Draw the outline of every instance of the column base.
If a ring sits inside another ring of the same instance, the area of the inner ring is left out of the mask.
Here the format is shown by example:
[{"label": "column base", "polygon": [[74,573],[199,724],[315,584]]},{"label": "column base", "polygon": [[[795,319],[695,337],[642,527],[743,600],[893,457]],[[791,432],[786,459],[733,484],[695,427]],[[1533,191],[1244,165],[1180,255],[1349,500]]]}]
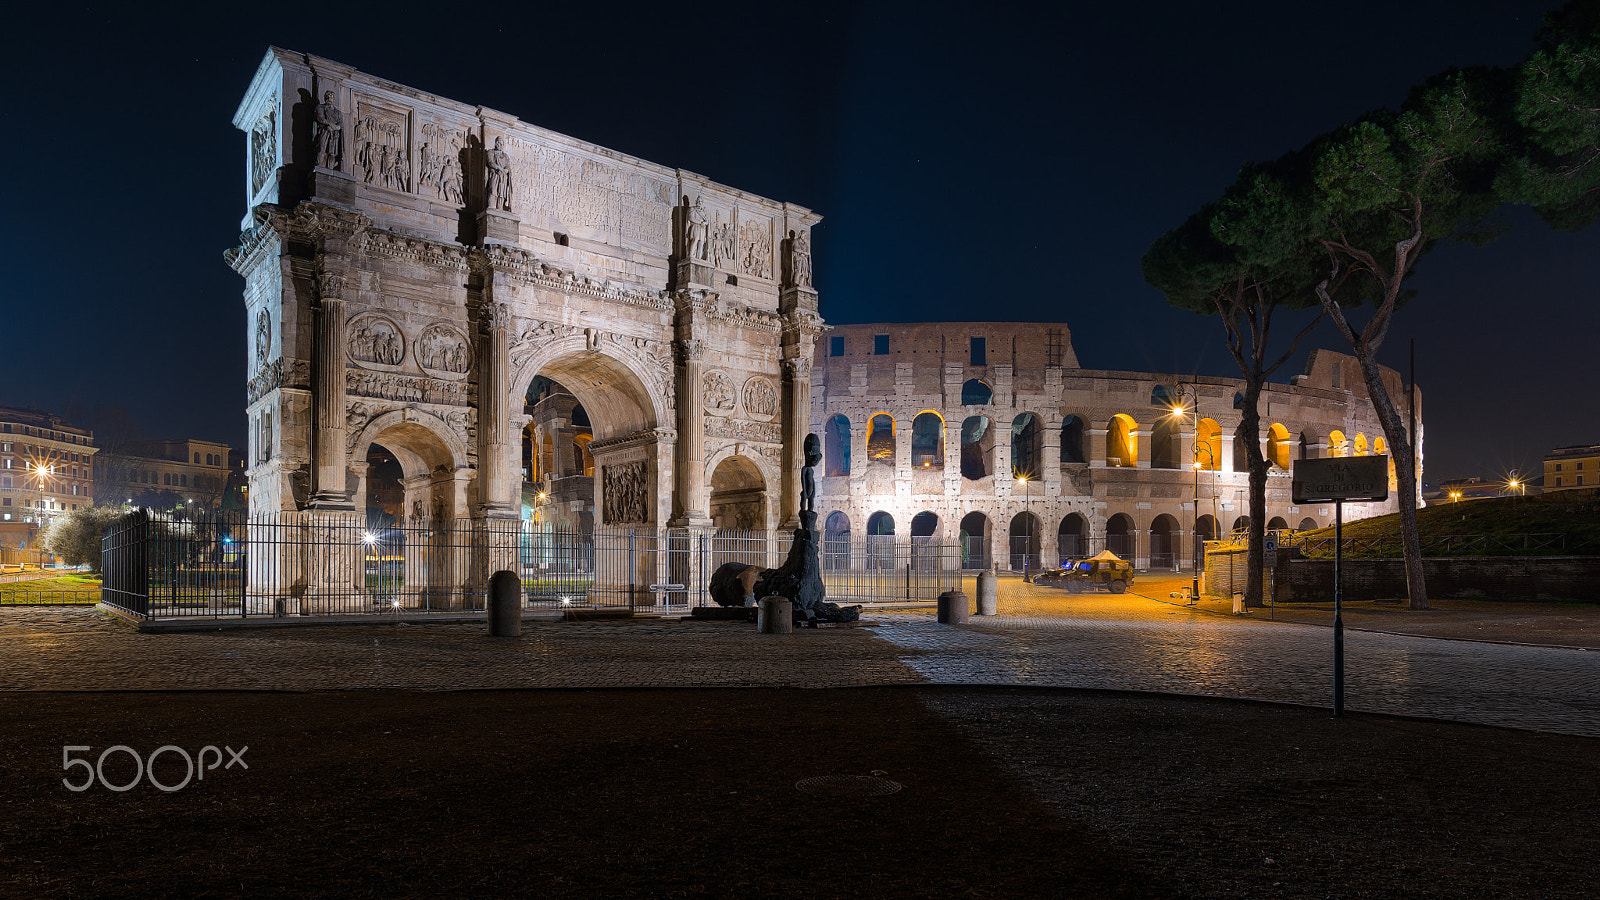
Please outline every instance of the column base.
[{"label": "column base", "polygon": [[321,511],[354,512],[356,508],[349,495],[343,492],[333,492],[318,492],[314,494],[307,505],[306,509]]},{"label": "column base", "polygon": [[477,215],[478,235],[482,244],[486,246],[496,245],[509,246],[518,246],[520,238],[520,221],[508,212],[492,210],[484,210]]},{"label": "column base", "polygon": [[318,166],[313,168],[308,178],[307,195],[319,201],[342,207],[353,208],[356,198],[356,179],[348,174]]},{"label": "column base", "polygon": [[701,261],[681,259],[674,262],[674,284],[677,289],[684,289],[690,287],[698,287],[717,290],[716,271],[714,267]]}]

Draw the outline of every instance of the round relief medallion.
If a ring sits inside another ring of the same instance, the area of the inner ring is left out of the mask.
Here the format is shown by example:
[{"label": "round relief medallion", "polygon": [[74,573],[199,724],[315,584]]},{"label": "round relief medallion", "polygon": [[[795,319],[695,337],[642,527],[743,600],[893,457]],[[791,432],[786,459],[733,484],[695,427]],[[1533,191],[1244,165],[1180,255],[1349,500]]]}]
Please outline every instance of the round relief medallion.
[{"label": "round relief medallion", "polygon": [[377,313],[365,313],[351,320],[347,326],[348,353],[350,358],[365,367],[387,370],[398,370],[404,361],[406,342],[402,330],[392,319]]},{"label": "round relief medallion", "polygon": [[751,418],[763,421],[770,421],[778,415],[778,393],[771,380],[763,376],[753,376],[745,384],[743,395],[745,412]]},{"label": "round relief medallion", "polygon": [[440,323],[427,326],[413,343],[413,354],[419,367],[425,371],[436,376],[448,378],[464,378],[471,368],[472,360],[470,344],[463,333],[452,325]]},{"label": "round relief medallion", "polygon": [[704,376],[703,402],[705,411],[711,415],[726,416],[733,414],[736,403],[736,393],[734,383],[727,373],[721,370],[714,369],[706,372]]}]

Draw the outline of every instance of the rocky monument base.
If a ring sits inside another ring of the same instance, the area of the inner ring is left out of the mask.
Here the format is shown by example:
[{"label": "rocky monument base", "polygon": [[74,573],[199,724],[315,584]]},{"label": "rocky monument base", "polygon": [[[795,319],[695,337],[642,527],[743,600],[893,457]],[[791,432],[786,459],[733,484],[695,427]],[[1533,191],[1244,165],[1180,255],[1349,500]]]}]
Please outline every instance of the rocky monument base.
[{"label": "rocky monument base", "polygon": [[[820,553],[815,511],[805,510],[800,513],[801,527],[795,530],[793,543],[785,562],[777,569],[760,569],[748,594],[758,600],[772,595],[791,599],[793,606],[793,618],[796,624],[815,624],[823,622],[845,623],[858,621],[862,606],[843,607],[826,601],[826,592],[820,574]],[[721,607],[746,609],[748,571],[756,568],[746,564],[729,562],[719,567],[712,576],[709,588],[710,595]]]}]

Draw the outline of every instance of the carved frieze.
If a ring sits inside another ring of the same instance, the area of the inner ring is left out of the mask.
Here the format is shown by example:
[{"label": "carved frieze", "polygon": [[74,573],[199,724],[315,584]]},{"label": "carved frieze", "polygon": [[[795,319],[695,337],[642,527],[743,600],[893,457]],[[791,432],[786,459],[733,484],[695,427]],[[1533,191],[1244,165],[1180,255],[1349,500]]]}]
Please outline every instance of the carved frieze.
[{"label": "carved frieze", "polygon": [[403,364],[405,349],[405,338],[399,326],[391,319],[380,314],[370,312],[358,316],[347,325],[349,357],[363,366],[384,369],[396,369]]},{"label": "carved frieze", "polygon": [[777,416],[779,402],[777,390],[770,379],[757,375],[747,380],[743,393],[745,413],[752,418],[764,421],[769,421]]},{"label": "carved frieze", "polygon": [[445,378],[462,378],[469,371],[472,363],[471,347],[464,334],[451,324],[436,323],[426,327],[414,342],[413,354],[419,367],[431,374]]},{"label": "carved frieze", "polygon": [[251,131],[250,141],[251,177],[251,189],[252,195],[259,193],[273,173],[277,164],[278,129],[276,120],[278,101],[275,95],[268,100],[266,110]]},{"label": "carved frieze", "polygon": [[258,373],[247,384],[247,403],[252,404],[281,385],[282,377],[282,359],[280,358],[263,365]]},{"label": "carved frieze", "polygon": [[264,365],[258,373],[247,384],[247,403],[253,404],[272,391],[284,387],[304,389],[310,387],[310,366],[308,361],[292,359],[287,362],[280,357]]},{"label": "carved frieze", "polygon": [[719,297],[708,302],[705,308],[707,317],[712,320],[726,323],[734,327],[749,328],[767,331],[780,331],[783,326],[782,316],[776,313],[747,306],[732,300]]},{"label": "carved frieze", "polygon": [[355,163],[361,167],[363,182],[399,191],[408,191],[410,182],[409,125],[408,113],[363,99],[358,102],[354,126]]},{"label": "carved frieze", "polygon": [[406,375],[392,372],[374,372],[346,369],[346,389],[348,395],[407,402],[416,402],[465,407],[471,399],[467,382]]},{"label": "carved frieze", "polygon": [[603,518],[604,524],[618,524],[641,523],[648,521],[648,464],[643,461],[603,465],[603,489],[604,495]]},{"label": "carved frieze", "polygon": [[733,414],[736,403],[736,395],[734,383],[726,371],[714,369],[706,372],[704,376],[703,401],[705,410],[712,415],[725,416]]},{"label": "carved frieze", "polygon": [[741,214],[739,225],[738,269],[743,273],[769,279],[772,277],[772,238],[770,221],[762,217],[747,219]]},{"label": "carved frieze", "polygon": [[424,124],[421,129],[423,141],[418,149],[418,183],[422,190],[447,203],[459,206],[464,203],[464,170],[461,163],[462,151],[467,145],[467,134],[465,130],[434,122]]},{"label": "carved frieze", "polygon": [[706,423],[706,436],[757,442],[782,443],[782,427],[775,423],[756,422],[740,419],[709,419]]}]

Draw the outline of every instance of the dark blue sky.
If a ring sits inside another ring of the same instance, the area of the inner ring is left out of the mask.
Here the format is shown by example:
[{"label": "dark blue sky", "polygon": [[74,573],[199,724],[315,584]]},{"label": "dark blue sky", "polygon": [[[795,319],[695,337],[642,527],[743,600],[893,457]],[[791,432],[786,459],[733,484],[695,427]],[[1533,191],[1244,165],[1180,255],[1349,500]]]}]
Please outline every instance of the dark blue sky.
[{"label": "dark blue sky", "polygon": [[[1399,102],[1408,86],[1447,65],[1510,64],[1526,55],[1546,2],[1343,2],[1336,17],[1281,1],[1220,4],[846,4],[657,4],[637,13],[617,4],[367,4],[266,8],[255,5],[176,7],[65,4],[13,15],[4,56],[7,96],[0,108],[0,170],[6,174],[0,245],[7,338],[0,353],[0,404],[26,404],[88,419],[97,404],[122,404],[142,420],[148,435],[243,441],[245,353],[240,279],[220,261],[242,217],[243,139],[230,117],[268,43],[320,54],[367,71],[775,198],[802,203],[826,216],[815,241],[823,313],[832,321],[1035,320],[1067,322],[1085,367],[1232,374],[1215,320],[1170,309],[1141,279],[1138,260],[1151,241],[1225,186],[1243,161],[1273,157],[1371,107]],[[1533,469],[1550,446],[1600,441],[1588,359],[1597,321],[1600,228],[1562,235],[1519,213],[1509,236],[1486,248],[1442,248],[1422,262],[1416,302],[1400,314],[1384,356],[1403,365],[1407,338],[1415,337],[1426,412],[1429,479]],[[1330,328],[1317,342],[1341,349]]]}]

